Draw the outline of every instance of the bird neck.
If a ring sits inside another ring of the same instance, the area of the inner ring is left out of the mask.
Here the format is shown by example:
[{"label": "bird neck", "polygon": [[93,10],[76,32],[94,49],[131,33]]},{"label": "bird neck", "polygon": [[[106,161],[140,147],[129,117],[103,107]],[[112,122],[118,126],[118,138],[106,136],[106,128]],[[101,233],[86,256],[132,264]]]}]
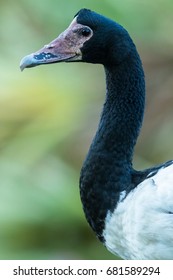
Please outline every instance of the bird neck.
[{"label": "bird neck", "polygon": [[[142,123],[145,100],[145,86],[143,68],[139,57],[137,51],[133,51],[135,52],[127,57],[121,64],[105,66],[106,80],[106,98],[98,128],[81,171],[80,186],[81,196],[86,216],[91,226],[96,232],[101,240],[100,232],[103,230],[103,222],[108,210],[113,211],[115,207],[116,203],[119,199],[120,192],[128,189],[131,184],[132,162],[133,151],[139,132]],[[104,208],[100,214],[100,207]]]},{"label": "bird neck", "polygon": [[97,133],[93,143],[94,150],[98,149],[106,152],[107,153],[111,153],[114,163],[122,161],[124,164],[131,165],[133,156],[134,147],[136,143],[142,123],[144,111],[145,99],[145,85],[143,69],[140,59],[137,53],[135,53],[118,66],[105,66],[106,80],[106,97]]},{"label": "bird neck", "polygon": [[123,166],[131,166],[132,162],[133,152],[143,119],[145,100],[145,87],[144,74],[141,62],[138,53],[135,52],[119,65],[115,65],[105,66],[106,82],[106,99],[103,108],[97,132],[94,138],[88,154],[89,159],[97,154],[106,155],[111,158],[112,163],[115,168],[117,161],[118,165],[121,161]]}]

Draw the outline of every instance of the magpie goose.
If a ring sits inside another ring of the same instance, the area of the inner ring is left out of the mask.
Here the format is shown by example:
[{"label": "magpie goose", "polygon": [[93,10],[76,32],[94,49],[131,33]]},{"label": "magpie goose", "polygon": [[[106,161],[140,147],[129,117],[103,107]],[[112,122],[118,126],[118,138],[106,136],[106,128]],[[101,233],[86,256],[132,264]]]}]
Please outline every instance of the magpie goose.
[{"label": "magpie goose", "polygon": [[141,171],[133,170],[132,161],[134,148],[142,123],[145,104],[145,81],[142,63],[134,43],[126,30],[116,22],[88,9],[82,9],[75,16],[69,27],[54,40],[38,51],[23,58],[20,65],[21,69],[47,64],[61,62],[75,62],[79,61],[103,65],[106,78],[106,97],[97,131],[91,145],[80,174],[80,195],[87,221],[100,240],[111,252],[125,259],[173,259],[173,161]]}]

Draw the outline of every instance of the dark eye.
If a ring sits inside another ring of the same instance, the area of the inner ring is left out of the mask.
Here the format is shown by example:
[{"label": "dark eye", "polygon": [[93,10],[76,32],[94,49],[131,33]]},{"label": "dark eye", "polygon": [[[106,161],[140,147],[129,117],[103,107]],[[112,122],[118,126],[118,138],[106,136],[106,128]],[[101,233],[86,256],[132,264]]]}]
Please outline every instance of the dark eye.
[{"label": "dark eye", "polygon": [[87,37],[91,34],[91,29],[87,28],[89,27],[85,27],[81,29],[80,32],[82,36]]}]

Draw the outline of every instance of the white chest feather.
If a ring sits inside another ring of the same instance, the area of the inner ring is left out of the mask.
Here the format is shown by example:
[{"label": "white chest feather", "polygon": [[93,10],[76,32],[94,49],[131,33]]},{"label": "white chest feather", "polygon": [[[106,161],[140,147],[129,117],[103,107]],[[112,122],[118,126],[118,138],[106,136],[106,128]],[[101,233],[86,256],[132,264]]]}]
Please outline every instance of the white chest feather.
[{"label": "white chest feather", "polygon": [[106,218],[105,227],[103,234],[107,249],[125,259],[173,259],[173,164],[167,167],[162,169],[154,176],[143,181],[137,188],[130,192],[123,201],[123,192],[121,199],[113,213],[108,213]]}]

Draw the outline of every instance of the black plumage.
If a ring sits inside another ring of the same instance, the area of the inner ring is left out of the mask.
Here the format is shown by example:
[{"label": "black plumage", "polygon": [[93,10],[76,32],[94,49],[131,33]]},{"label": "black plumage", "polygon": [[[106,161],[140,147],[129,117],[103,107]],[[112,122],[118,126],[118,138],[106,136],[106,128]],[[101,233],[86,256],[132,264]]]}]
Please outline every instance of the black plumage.
[{"label": "black plumage", "polygon": [[[160,218],[160,208],[166,209],[164,213],[173,213],[173,204],[169,198],[172,194],[171,186],[168,186],[163,204],[161,197],[162,189],[160,185],[160,174],[168,178],[168,182],[173,181],[173,176],[167,174],[172,166],[172,161],[143,171],[134,171],[132,163],[134,148],[142,125],[145,103],[145,77],[140,57],[134,44],[127,31],[119,24],[105,17],[87,9],[82,9],[76,15],[70,26],[59,37],[37,52],[26,57],[21,62],[21,69],[39,65],[64,61],[69,62],[79,61],[102,64],[105,70],[106,80],[106,97],[97,131],[91,145],[80,174],[80,193],[84,211],[90,225],[98,237],[107,247],[111,251],[118,254],[124,258],[137,259],[144,258],[173,258],[173,238],[163,231],[163,243],[159,232],[160,228],[147,223],[152,219]],[[161,227],[169,221],[169,230],[173,229],[169,214],[162,222]],[[145,197],[148,192],[148,198],[142,201],[141,196]],[[150,216],[144,219],[146,212]],[[149,236],[154,236],[152,243]],[[157,200],[152,200],[154,195]]]}]

